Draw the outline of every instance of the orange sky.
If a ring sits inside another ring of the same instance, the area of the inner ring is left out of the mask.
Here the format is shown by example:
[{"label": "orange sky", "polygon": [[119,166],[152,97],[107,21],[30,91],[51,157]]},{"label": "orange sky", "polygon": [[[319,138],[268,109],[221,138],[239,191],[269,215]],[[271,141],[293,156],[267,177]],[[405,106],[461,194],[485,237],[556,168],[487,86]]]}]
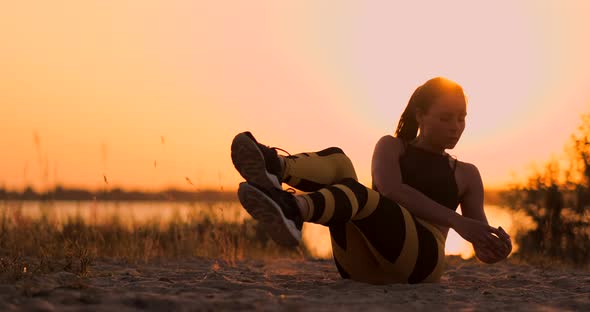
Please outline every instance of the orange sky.
[{"label": "orange sky", "polygon": [[296,153],[340,145],[352,159],[361,181],[369,186],[371,154],[375,143],[383,134],[392,133],[413,89],[433,76],[444,75],[462,84],[469,96],[467,130],[452,154],[479,167],[487,187],[496,187],[511,180],[511,171],[521,175],[532,161],[542,161],[559,152],[577,125],[581,113],[590,112],[590,22],[586,16],[590,9],[589,1],[501,1],[483,5],[466,1],[396,4],[385,1],[177,1],[150,3],[143,1],[15,1],[2,4],[0,15],[0,186],[18,190],[29,184],[41,189],[59,183],[69,186],[104,187],[103,174],[108,177],[109,185],[154,190],[169,186],[188,187],[185,177],[189,177],[197,188],[235,189],[240,178],[231,165],[229,147],[234,134],[249,129],[263,142]]}]

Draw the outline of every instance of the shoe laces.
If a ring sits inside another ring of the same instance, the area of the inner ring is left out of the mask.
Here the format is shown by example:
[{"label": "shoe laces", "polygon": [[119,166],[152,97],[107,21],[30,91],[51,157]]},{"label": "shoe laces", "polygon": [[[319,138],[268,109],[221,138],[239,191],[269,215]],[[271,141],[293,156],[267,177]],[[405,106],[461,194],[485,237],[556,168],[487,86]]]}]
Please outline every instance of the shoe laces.
[{"label": "shoe laces", "polygon": [[270,149],[278,150],[282,151],[286,153],[290,156],[292,156],[289,152],[281,148],[277,147],[271,147],[269,146]]}]

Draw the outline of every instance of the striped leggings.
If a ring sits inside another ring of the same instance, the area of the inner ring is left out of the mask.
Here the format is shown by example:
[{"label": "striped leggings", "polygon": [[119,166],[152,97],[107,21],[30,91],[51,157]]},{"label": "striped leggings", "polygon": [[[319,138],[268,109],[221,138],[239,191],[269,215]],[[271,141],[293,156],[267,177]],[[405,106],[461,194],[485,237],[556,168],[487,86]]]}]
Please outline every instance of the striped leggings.
[{"label": "striped leggings", "polygon": [[341,277],[374,284],[434,282],[439,280],[445,268],[444,247],[444,237],[438,229],[427,222],[416,217],[393,201],[377,192],[358,183],[353,164],[340,148],[332,147],[317,152],[301,153],[284,157],[285,165],[282,181],[295,188],[308,193],[301,195],[308,203],[309,213],[304,217],[305,221],[329,226],[334,259]]}]

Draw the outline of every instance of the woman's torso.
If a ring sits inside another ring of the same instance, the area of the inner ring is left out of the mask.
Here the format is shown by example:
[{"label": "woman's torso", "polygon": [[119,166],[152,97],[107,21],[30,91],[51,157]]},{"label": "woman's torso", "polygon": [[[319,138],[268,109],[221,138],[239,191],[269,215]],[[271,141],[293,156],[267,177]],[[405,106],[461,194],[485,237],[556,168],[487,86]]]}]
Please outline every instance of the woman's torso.
[{"label": "woman's torso", "polygon": [[[402,178],[402,182],[416,189],[431,199],[451,210],[455,211],[460,203],[461,196],[466,188],[463,176],[463,165],[457,159],[446,153],[442,154],[432,152],[407,143],[404,147],[403,151],[399,158],[399,162]],[[444,226],[434,224],[446,238],[449,228]]]}]

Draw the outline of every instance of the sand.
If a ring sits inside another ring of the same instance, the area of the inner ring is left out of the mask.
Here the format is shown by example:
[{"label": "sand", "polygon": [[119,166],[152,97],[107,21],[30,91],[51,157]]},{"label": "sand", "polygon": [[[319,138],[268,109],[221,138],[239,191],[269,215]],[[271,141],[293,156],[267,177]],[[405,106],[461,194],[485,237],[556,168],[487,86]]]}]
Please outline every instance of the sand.
[{"label": "sand", "polygon": [[449,266],[441,282],[436,284],[398,285],[376,286],[340,279],[331,260],[306,260],[278,259],[270,261],[253,260],[241,261],[232,265],[211,259],[200,258],[145,264],[133,264],[104,260],[95,262],[89,274],[84,277],[65,272],[31,276],[11,284],[0,284],[0,311],[34,310],[39,311],[68,311],[83,310],[115,312],[136,310],[163,311],[277,310],[347,311],[416,311],[450,310],[455,311],[505,311],[510,310],[571,311],[590,310],[590,272],[551,268],[542,268],[506,262],[490,265],[482,264],[475,260],[467,261],[453,257],[448,259]]}]

